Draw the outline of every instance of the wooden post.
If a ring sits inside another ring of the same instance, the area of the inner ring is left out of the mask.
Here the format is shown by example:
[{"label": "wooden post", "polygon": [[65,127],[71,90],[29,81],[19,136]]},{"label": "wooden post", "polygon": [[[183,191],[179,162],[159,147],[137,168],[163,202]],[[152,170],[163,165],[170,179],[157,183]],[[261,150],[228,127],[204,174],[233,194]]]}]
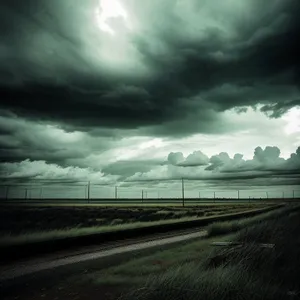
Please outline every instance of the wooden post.
[{"label": "wooden post", "polygon": [[87,190],[87,194],[88,202],[89,204],[90,196],[90,180],[88,183]]},{"label": "wooden post", "polygon": [[9,191],[9,186],[6,186],[6,190],[5,199],[7,200],[8,199]]},{"label": "wooden post", "polygon": [[185,206],[185,202],[184,187],[184,180],[182,177],[182,202],[183,208]]}]

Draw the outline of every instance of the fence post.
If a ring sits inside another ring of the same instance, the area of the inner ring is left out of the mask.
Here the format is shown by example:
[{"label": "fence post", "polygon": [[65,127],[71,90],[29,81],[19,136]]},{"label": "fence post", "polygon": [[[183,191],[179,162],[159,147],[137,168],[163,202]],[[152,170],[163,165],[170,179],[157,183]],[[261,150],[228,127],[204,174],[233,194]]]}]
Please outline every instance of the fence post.
[{"label": "fence post", "polygon": [[185,202],[184,187],[184,180],[182,177],[182,202],[183,208],[185,206]]},{"label": "fence post", "polygon": [[90,181],[88,181],[87,192],[88,204],[90,201]]},{"label": "fence post", "polygon": [[5,199],[8,200],[9,190],[9,186],[6,186],[6,190]]}]

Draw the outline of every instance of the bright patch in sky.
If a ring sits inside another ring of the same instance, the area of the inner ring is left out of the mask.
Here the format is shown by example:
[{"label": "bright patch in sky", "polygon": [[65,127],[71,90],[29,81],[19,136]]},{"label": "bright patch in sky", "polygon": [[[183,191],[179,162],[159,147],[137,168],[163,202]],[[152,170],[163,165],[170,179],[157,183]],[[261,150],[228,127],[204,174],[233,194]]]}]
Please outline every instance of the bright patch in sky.
[{"label": "bright patch in sky", "polygon": [[138,146],[140,150],[141,149],[145,149],[153,147],[158,148],[162,146],[163,146],[163,144],[162,139],[158,138],[156,138],[154,139],[143,143]]},{"label": "bright patch in sky", "polygon": [[300,108],[298,107],[294,107],[290,109],[290,110],[283,118],[287,123],[287,124],[285,128],[285,132],[288,134],[292,134],[298,132],[300,132]]},{"label": "bright patch in sky", "polygon": [[97,9],[97,18],[99,26],[101,30],[111,34],[111,35],[115,35],[115,31],[108,23],[109,19],[116,18],[120,17],[127,21],[128,17],[126,10],[125,10],[118,0],[100,0],[100,5]]}]

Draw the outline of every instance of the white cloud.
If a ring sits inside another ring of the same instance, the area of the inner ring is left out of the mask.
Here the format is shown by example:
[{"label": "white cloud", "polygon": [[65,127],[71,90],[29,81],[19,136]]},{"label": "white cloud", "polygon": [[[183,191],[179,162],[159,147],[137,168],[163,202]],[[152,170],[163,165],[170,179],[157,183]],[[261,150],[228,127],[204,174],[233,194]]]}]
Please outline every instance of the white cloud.
[{"label": "white cloud", "polygon": [[91,181],[94,183],[109,184],[113,183],[117,180],[118,176],[106,175],[105,177],[103,172],[95,171],[89,168],[82,168],[70,166],[65,168],[54,164],[49,164],[44,161],[31,161],[27,159],[19,163],[4,163],[0,164],[1,175],[8,179],[22,179],[31,181],[48,180],[51,182],[51,180],[62,181],[60,182],[69,181]]}]

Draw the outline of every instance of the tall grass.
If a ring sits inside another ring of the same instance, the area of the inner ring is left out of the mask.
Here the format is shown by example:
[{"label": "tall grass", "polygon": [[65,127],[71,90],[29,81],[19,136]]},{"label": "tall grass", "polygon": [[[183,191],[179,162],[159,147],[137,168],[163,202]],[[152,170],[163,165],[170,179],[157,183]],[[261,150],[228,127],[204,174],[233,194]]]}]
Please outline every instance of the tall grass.
[{"label": "tall grass", "polygon": [[286,207],[272,211],[256,216],[248,218],[244,218],[239,220],[228,221],[222,222],[216,222],[212,223],[206,227],[207,232],[208,236],[215,236],[220,235],[237,232],[238,231],[242,229],[257,223],[260,222],[274,218],[278,218],[280,217],[296,211],[300,209],[300,205],[293,205],[290,207]]},{"label": "tall grass", "polygon": [[198,266],[191,264],[175,269],[174,269],[162,275],[150,278],[144,287],[139,288],[121,297],[122,300],[129,300],[133,299],[138,300],[192,300],[198,299],[213,300],[247,300],[262,299],[267,300],[282,299],[286,299],[286,294],[280,288],[270,284],[262,285],[260,281],[252,275],[246,272],[243,268],[238,266],[220,267],[216,269],[206,270]]},{"label": "tall grass", "polygon": [[82,228],[80,227],[67,228],[62,230],[58,230],[44,231],[29,233],[25,233],[18,235],[7,234],[0,237],[0,246],[13,245],[18,245],[26,243],[38,242],[57,239],[86,235],[98,233],[120,231],[128,229],[133,229],[138,228],[149,227],[157,225],[176,223],[198,220],[200,218],[190,217],[185,217],[185,218],[165,220],[144,222],[136,222],[125,224],[117,224],[105,226],[85,227]]},{"label": "tall grass", "polygon": [[[172,300],[189,299],[223,300],[241,299],[245,300],[272,299],[290,299],[300,291],[300,282],[298,278],[300,273],[300,261],[299,257],[300,241],[300,213],[291,208],[282,210],[276,214],[269,215],[269,219],[258,222],[236,234],[235,241],[243,243],[243,247],[227,249],[221,248],[212,250],[207,259],[199,263],[185,264],[175,269],[171,269],[159,276],[153,276],[142,286],[121,297],[122,300],[134,299],[139,300]],[[275,249],[264,249],[257,247],[257,243],[275,243]]]},{"label": "tall grass", "polygon": [[0,241],[0,247],[11,245],[20,245],[28,243],[33,243],[46,241],[66,238],[87,235],[99,233],[120,231],[130,229],[135,229],[160,225],[176,223],[205,219],[207,217],[183,217],[179,219],[173,219],[154,221],[124,223],[120,224],[116,221],[110,225],[97,226],[89,227],[75,227],[56,230],[24,233],[18,235],[8,234],[1,236]]}]

